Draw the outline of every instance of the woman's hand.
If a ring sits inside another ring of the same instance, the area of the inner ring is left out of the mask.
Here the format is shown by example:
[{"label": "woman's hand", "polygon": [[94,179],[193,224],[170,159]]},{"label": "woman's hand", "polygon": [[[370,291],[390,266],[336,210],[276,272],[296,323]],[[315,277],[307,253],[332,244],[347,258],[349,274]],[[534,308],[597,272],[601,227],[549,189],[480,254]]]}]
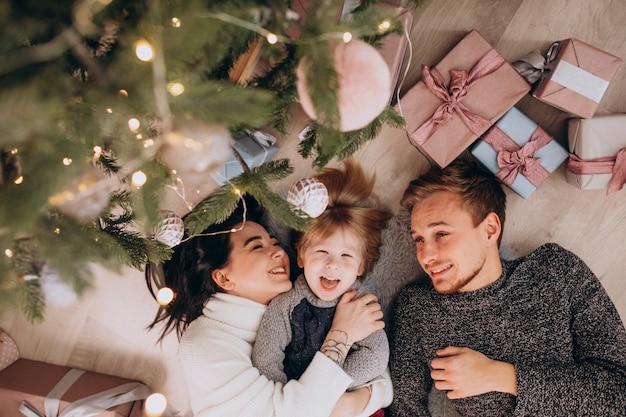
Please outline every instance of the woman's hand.
[{"label": "woman's hand", "polygon": [[371,395],[371,387],[365,386],[367,387],[362,387],[355,390],[344,393],[339,399],[333,409],[329,417],[352,417],[361,413],[366,407]]},{"label": "woman's hand", "polygon": [[367,294],[359,298],[355,299],[356,291],[354,290],[344,294],[338,303],[331,327],[323,344],[319,350],[342,367],[349,350],[352,344],[365,338],[375,331],[379,330],[384,328],[383,315],[381,307],[377,300],[376,296],[372,294]]}]

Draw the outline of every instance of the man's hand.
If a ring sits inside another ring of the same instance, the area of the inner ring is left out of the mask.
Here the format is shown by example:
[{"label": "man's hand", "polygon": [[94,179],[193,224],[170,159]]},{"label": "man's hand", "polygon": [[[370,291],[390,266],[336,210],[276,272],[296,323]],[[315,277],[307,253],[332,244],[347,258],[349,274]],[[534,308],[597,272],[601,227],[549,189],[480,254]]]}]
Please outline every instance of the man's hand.
[{"label": "man's hand", "polygon": [[493,360],[480,353],[469,348],[450,346],[436,352],[438,357],[433,360],[431,364],[432,369],[431,376],[435,382],[435,386],[438,390],[447,391],[447,397],[451,399],[463,398],[495,391],[508,393],[517,396],[517,383],[514,365],[509,363]]}]

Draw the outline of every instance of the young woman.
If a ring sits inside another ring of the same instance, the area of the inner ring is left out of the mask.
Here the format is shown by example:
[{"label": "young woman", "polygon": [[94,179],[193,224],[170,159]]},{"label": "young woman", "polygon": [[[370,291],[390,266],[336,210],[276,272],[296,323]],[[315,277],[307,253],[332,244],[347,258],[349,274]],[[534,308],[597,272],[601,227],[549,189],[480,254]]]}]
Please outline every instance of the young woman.
[{"label": "young woman", "polygon": [[[180,339],[179,355],[194,417],[212,416],[245,417],[283,416],[332,417],[341,416],[368,416],[391,401],[392,390],[388,374],[366,387],[345,393],[352,380],[343,370],[341,360],[347,354],[336,355],[336,334],[348,335],[350,343],[342,348],[349,349],[351,345],[383,327],[381,307],[372,293],[356,299],[353,292],[347,293],[341,300],[323,346],[300,378],[284,384],[272,381],[261,375],[251,362],[252,349],[260,322],[270,300],[291,288],[288,257],[279,244],[259,222],[262,214],[252,200],[246,200],[247,212],[244,221],[242,206],[224,223],[209,227],[203,234],[184,241],[175,248],[172,258],[163,264],[164,282],[175,291],[174,301],[160,311],[151,326],[164,325],[162,336],[175,329]],[[151,289],[151,276],[154,268],[146,268],[146,278]]]}]

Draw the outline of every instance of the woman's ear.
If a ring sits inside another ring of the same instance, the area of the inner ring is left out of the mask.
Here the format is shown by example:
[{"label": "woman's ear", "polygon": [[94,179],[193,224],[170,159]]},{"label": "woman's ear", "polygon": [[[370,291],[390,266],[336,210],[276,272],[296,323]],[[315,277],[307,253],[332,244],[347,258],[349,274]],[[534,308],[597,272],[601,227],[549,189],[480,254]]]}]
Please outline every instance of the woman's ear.
[{"label": "woman's ear", "polygon": [[213,280],[219,287],[228,292],[234,288],[234,283],[228,279],[228,278],[225,273],[222,272],[222,270],[217,269],[212,272],[211,276]]}]

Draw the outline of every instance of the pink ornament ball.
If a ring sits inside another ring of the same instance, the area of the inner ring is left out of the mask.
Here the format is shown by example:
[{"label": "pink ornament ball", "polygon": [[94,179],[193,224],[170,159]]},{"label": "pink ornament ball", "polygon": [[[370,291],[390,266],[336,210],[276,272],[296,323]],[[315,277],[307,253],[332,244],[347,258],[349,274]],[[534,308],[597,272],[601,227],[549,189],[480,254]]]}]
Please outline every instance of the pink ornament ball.
[{"label": "pink ornament ball", "polygon": [[[373,121],[385,108],[388,104],[391,96],[391,77],[389,67],[377,49],[365,42],[354,38],[349,43],[339,42],[335,44],[333,52],[336,70],[339,78],[339,87],[338,96],[339,102],[340,130],[344,132],[356,130],[363,128]],[[317,116],[306,85],[306,74],[307,70],[304,59],[297,68],[297,88],[301,105],[308,116],[316,120]]]}]

